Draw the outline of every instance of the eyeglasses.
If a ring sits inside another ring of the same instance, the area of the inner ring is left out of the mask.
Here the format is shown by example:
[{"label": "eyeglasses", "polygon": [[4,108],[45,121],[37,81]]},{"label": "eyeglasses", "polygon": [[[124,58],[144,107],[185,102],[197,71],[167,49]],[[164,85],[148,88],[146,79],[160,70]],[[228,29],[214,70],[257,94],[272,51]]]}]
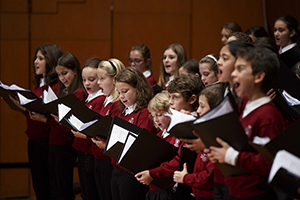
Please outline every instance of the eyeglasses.
[{"label": "eyeglasses", "polygon": [[133,63],[137,65],[140,64],[142,61],[143,63],[143,60],[137,59],[132,59],[130,58],[127,60],[129,65],[131,65],[132,62],[135,62]]}]

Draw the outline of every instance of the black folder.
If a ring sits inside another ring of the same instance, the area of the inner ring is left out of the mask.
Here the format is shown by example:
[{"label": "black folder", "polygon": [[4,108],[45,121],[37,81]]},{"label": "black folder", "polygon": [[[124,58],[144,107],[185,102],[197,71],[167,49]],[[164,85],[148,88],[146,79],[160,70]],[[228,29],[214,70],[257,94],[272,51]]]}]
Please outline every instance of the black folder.
[{"label": "black folder", "polygon": [[[238,115],[235,109],[235,104],[234,100],[230,96],[230,92],[219,105],[214,108],[203,115],[193,122],[195,132],[201,139],[207,148],[211,146],[221,147],[216,141],[216,137],[220,138],[226,142],[231,146],[238,151],[245,151],[256,152],[254,148],[249,144],[249,140],[239,120]],[[223,164],[217,163],[220,169],[225,177],[244,174],[247,173],[238,166],[234,166],[227,164]]]},{"label": "black folder", "polygon": [[276,79],[275,86],[276,96],[273,101],[276,105],[283,113],[287,114],[292,121],[298,119],[300,111],[299,110],[299,106],[297,107],[289,106],[281,94],[284,89],[287,93],[288,93],[295,98],[300,100],[300,89],[299,91],[300,85],[300,79],[292,72],[288,66],[281,62],[279,72]]},{"label": "black folder", "polygon": [[300,172],[299,167],[300,161],[299,157],[296,156],[287,151],[282,150],[281,149],[276,156],[270,172],[269,177],[268,183],[275,188],[285,193],[292,198],[296,198],[298,199],[300,198],[300,194],[298,193],[298,189],[300,186]]},{"label": "black folder", "polygon": [[106,145],[104,150],[104,154],[117,160],[126,140],[128,134],[131,133],[135,135],[138,135],[142,130],[143,129],[122,119],[116,116],[114,116],[112,120],[110,128],[107,139]]},{"label": "black folder", "polygon": [[250,143],[253,147],[265,157],[269,162],[273,162],[273,160],[275,156],[278,151],[284,149],[288,151],[298,157],[300,157],[300,147],[299,143],[300,139],[300,119],[298,119],[298,120],[284,130],[280,133],[271,139],[268,143],[264,145],[260,145],[254,144],[251,141]]},{"label": "black folder", "polygon": [[[98,136],[104,139],[107,139],[108,133],[110,129],[112,118],[111,116],[103,116],[87,107],[84,103],[80,101],[75,104],[68,113],[64,116],[62,121],[61,122],[62,124],[68,128],[70,128],[80,132],[94,139],[97,135]],[[96,122],[82,130],[77,129],[76,126],[74,126],[70,120],[70,119],[73,115],[74,116],[80,120],[81,122],[86,123],[96,120],[98,120]]]},{"label": "black folder", "polygon": [[[146,129],[142,129],[138,136],[131,133],[127,135],[127,137],[119,157],[117,164],[122,168],[128,172],[134,175],[139,172],[157,167],[163,162],[172,160],[176,156],[178,148],[177,148],[168,142],[147,130]],[[152,186],[160,191],[166,191],[172,181],[172,177],[166,177],[162,178],[154,178],[150,184]]]}]

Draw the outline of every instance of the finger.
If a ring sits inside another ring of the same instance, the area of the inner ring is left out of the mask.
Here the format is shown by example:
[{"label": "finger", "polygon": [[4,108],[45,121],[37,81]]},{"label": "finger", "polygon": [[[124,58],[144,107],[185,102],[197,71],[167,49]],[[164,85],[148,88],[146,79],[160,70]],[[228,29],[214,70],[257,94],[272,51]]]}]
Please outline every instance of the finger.
[{"label": "finger", "polygon": [[187,163],[184,163],[183,166],[183,171],[187,171]]},{"label": "finger", "polygon": [[227,143],[220,138],[218,137],[217,136],[216,141],[223,147],[229,146],[228,143]]}]

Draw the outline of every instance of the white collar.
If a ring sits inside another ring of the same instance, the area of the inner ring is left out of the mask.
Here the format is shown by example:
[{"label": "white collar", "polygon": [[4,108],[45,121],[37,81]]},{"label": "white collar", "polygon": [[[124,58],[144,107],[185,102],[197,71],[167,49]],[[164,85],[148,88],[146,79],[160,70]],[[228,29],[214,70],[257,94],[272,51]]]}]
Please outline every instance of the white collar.
[{"label": "white collar", "polygon": [[279,52],[279,54],[281,54],[291,49],[296,46],[296,43],[292,43],[292,44],[286,46],[282,48],[283,47],[280,47]]},{"label": "white collar", "polygon": [[198,117],[198,113],[196,111],[192,111],[194,112],[191,112],[191,115],[195,117]]},{"label": "white collar", "polygon": [[168,87],[168,86],[170,83],[170,82],[174,80],[174,75],[173,75],[169,77],[169,81],[167,82],[165,86]]},{"label": "white collar", "polygon": [[271,101],[271,98],[268,96],[264,96],[266,97],[262,97],[257,99],[253,101],[252,102],[248,101],[243,112],[242,118],[246,117],[246,116],[254,110],[263,105]]},{"label": "white collar", "polygon": [[40,81],[40,87],[43,87],[45,84],[45,78],[41,78]]},{"label": "white collar", "polygon": [[166,128],[162,133],[162,138],[165,138],[169,136],[170,135],[167,131]]},{"label": "white collar", "polygon": [[96,92],[92,94],[89,94],[86,100],[86,102],[89,102],[99,96],[104,95],[101,89]]},{"label": "white collar", "polygon": [[107,96],[104,102],[104,107],[105,107],[110,103],[112,102],[113,98],[113,96],[111,95],[109,96]]},{"label": "white collar", "polygon": [[128,107],[126,107],[124,111],[125,111],[125,116],[132,113],[135,109],[137,105],[136,103]]},{"label": "white collar", "polygon": [[149,70],[145,71],[144,70],[143,75],[146,77],[144,78],[148,78],[151,74],[151,71]]}]

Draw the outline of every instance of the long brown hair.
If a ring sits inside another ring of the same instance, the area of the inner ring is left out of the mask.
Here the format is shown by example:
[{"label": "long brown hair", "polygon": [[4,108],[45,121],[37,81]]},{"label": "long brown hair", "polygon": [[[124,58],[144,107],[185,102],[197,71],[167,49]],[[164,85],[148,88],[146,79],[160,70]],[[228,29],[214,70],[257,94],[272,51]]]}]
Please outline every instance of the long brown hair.
[{"label": "long brown hair", "polygon": [[[136,101],[135,102],[137,105],[134,112],[136,112],[142,109],[147,106],[149,102],[152,98],[153,96],[153,92],[151,87],[148,81],[147,80],[139,70],[133,67],[128,67],[124,69],[115,77],[116,82],[121,82],[126,83],[137,89]],[[120,111],[123,111],[125,107],[121,102],[120,105]]]}]

